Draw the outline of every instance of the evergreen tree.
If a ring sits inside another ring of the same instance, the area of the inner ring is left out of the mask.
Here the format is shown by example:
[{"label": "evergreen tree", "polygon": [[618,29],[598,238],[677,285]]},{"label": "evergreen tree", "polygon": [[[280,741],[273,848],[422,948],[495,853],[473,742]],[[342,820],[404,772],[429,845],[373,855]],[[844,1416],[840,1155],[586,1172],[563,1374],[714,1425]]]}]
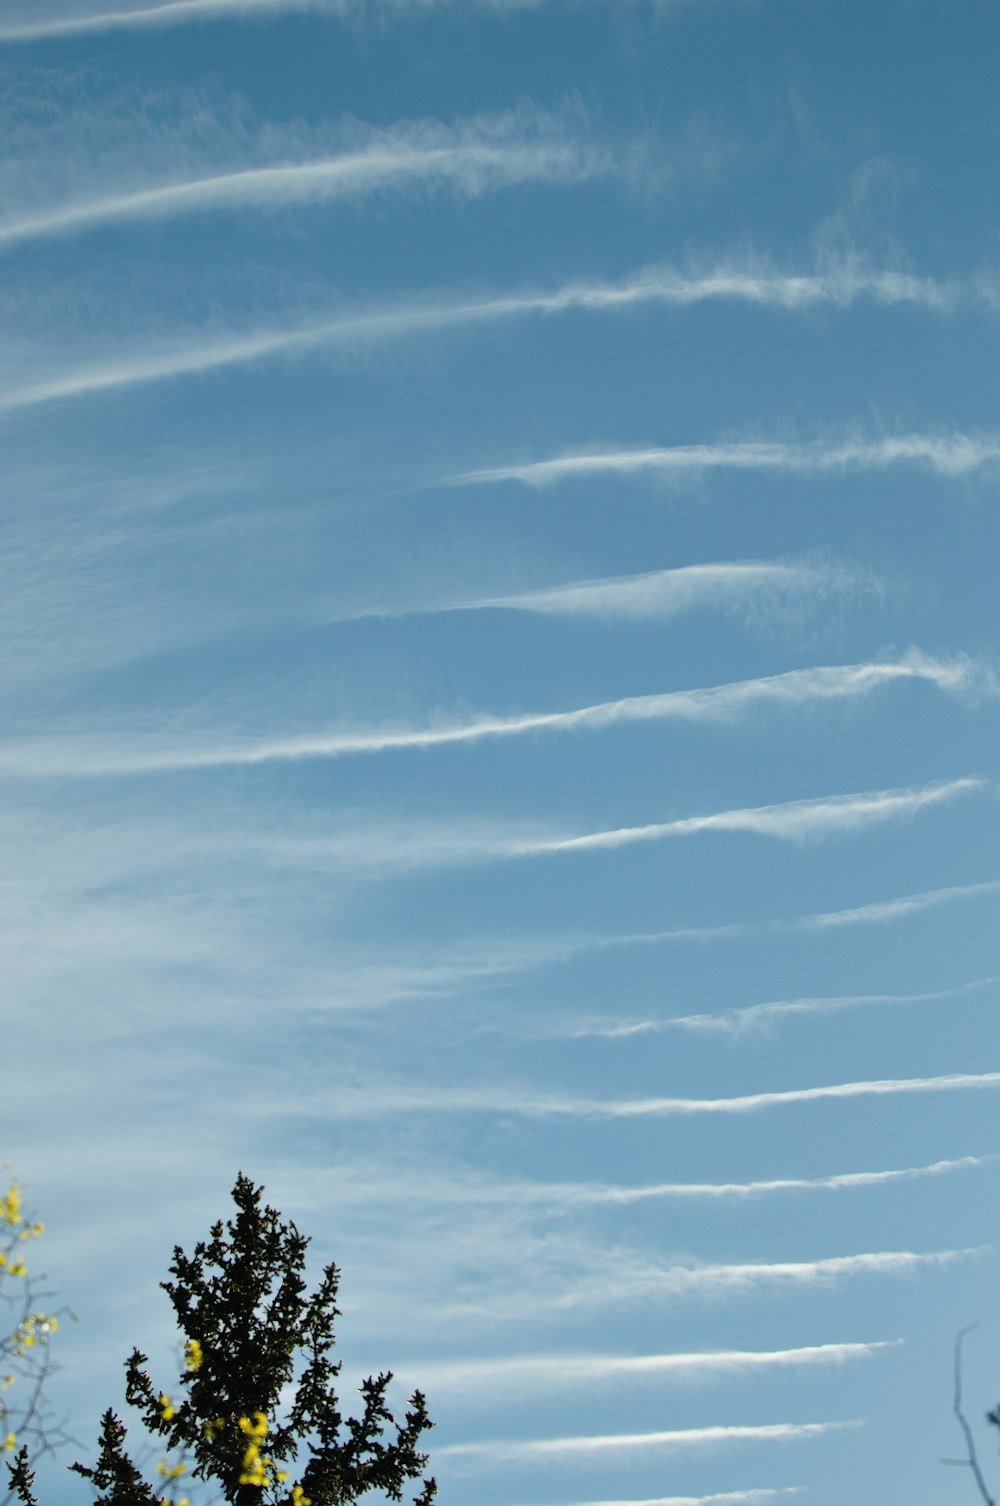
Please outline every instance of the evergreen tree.
[{"label": "evergreen tree", "polygon": [[[316,1291],[309,1296],[303,1274],[308,1240],[262,1201],[262,1190],[241,1174],[234,1185],[235,1218],[215,1226],[189,1257],[177,1246],[170,1270],[173,1280],[161,1283],[173,1305],[184,1342],[185,1368],[176,1398],[157,1389],[146,1369],[147,1357],[136,1349],[126,1363],[126,1398],[164,1449],[152,1484],[126,1450],[126,1428],[112,1410],[104,1413],[97,1464],[72,1466],[96,1488],[96,1506],[154,1506],[161,1501],[185,1506],[186,1480],[211,1482],[213,1494],[236,1506],[346,1506],[373,1490],[399,1502],[409,1481],[420,1480],[428,1460],[417,1444],[431,1424],[422,1392],[414,1391],[401,1422],[394,1417],[386,1401],[391,1372],[363,1381],[359,1417],[343,1417],[334,1388],[341,1366],[332,1361],[339,1273],[332,1263],[325,1269]],[[24,1506],[32,1506],[31,1480],[23,1472],[13,1485]],[[424,1478],[414,1506],[430,1506],[437,1486]]]}]

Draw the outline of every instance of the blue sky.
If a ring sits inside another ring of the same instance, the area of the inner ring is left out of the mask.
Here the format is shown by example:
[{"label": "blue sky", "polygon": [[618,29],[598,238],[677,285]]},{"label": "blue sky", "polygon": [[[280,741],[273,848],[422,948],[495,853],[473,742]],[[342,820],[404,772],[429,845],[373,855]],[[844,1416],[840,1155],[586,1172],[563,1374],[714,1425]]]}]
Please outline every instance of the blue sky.
[{"label": "blue sky", "polygon": [[[47,1223],[47,1270],[81,1319],[63,1338],[57,1393],[89,1439],[133,1343],[169,1374],[173,1341],[159,1282],[175,1241],[192,1242],[221,1211],[241,1167],[343,1267],[345,1386],[386,1365],[428,1391],[442,1501],[514,1506],[608,1503],[930,1502],[967,1497],[972,1482],[937,1463],[961,1447],[950,1416],[951,1341],[972,1320],[966,1386],[976,1417],[996,1401],[998,1003],[997,612],[997,9],[987,0],[538,0],[534,3],[8,0],[0,18],[2,586],[0,801],[6,1006],[3,1147]],[[83,1500],[77,1485],[49,1471],[49,1500]]]}]

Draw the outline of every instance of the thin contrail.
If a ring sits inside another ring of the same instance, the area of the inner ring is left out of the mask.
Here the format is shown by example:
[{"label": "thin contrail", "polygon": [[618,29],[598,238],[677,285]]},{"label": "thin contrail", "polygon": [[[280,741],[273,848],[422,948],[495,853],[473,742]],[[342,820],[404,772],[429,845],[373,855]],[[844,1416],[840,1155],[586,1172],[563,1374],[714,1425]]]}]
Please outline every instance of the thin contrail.
[{"label": "thin contrail", "polygon": [[[0,396],[0,411],[8,411],[285,356],[295,357],[326,349],[375,343],[518,318],[586,310],[616,310],[646,303],[691,303],[709,298],[738,297],[739,281],[698,278],[682,280],[684,298],[678,295],[676,274],[671,278],[636,280],[615,287],[573,284],[549,293],[502,294],[479,299],[426,301],[346,314],[313,315],[289,326],[176,340],[156,351],[135,350],[10,388]],[[514,479],[538,486],[586,472],[651,470],[678,473],[724,467],[802,471],[881,469],[899,462],[922,463],[949,475],[963,474],[996,459],[1000,449],[996,441],[968,436],[924,436],[917,434],[869,442],[798,446],[765,442],[592,453],[518,465],[470,471],[443,479],[453,485]]]},{"label": "thin contrail", "polygon": [[493,1460],[540,1459],[568,1454],[579,1455],[649,1449],[667,1450],[676,1452],[711,1447],[732,1442],[786,1442],[813,1437],[862,1426],[861,1420],[851,1420],[816,1423],[785,1423],[751,1426],[730,1426],[722,1425],[631,1434],[587,1435],[530,1440],[516,1439],[476,1442],[439,1447],[435,1452],[438,1457]]},{"label": "thin contrail", "polygon": [[973,777],[905,789],[883,790],[730,810],[631,827],[613,828],[574,836],[532,839],[513,839],[497,847],[497,855],[526,856],[615,849],[623,846],[707,832],[748,833],[791,841],[805,841],[839,832],[852,832],[883,821],[915,813],[971,793],[981,793],[993,787],[984,779]]},{"label": "thin contrail", "polygon": [[[250,166],[123,192],[108,193],[0,222],[0,246],[79,232],[108,223],[171,218],[189,214],[245,208],[257,209],[357,197],[409,182],[446,183],[473,196],[488,188],[534,181],[579,181],[609,169],[611,158],[556,134],[538,141],[518,140],[511,131],[509,140],[478,139],[471,125],[465,132],[433,133],[416,125],[410,141],[402,131],[357,150],[303,161]],[[487,137],[488,120],[480,133]]]},{"label": "thin contrail", "polygon": [[767,1351],[736,1350],[636,1355],[581,1354],[525,1355],[495,1359],[425,1362],[419,1370],[438,1390],[515,1385],[520,1388],[658,1376],[686,1377],[692,1374],[739,1374],[785,1367],[837,1365],[873,1357],[900,1346],[901,1340],[836,1343]]},{"label": "thin contrail", "polygon": [[913,649],[900,659],[841,666],[819,666],[725,685],[628,697],[565,711],[527,713],[506,717],[482,715],[464,723],[426,727],[323,732],[241,742],[172,747],[133,740],[131,747],[70,739],[62,749],[58,741],[49,739],[44,747],[8,743],[0,752],[0,772],[14,776],[90,776],[156,773],[415,750],[533,734],[600,731],[616,725],[665,721],[722,725],[760,706],[791,707],[868,695],[897,682],[924,681],[947,693],[962,694],[979,686],[993,690],[989,671],[969,660],[940,660]]},{"label": "thin contrail", "polygon": [[965,475],[1000,462],[1000,439],[989,435],[911,433],[877,439],[792,444],[774,441],[753,441],[585,451],[537,461],[472,470],[448,478],[453,485],[482,484],[512,480],[540,488],[569,479],[604,474],[626,475],[648,473],[664,476],[690,474],[714,470],[750,470],[812,474],[885,469],[902,464],[916,465],[950,477]]}]

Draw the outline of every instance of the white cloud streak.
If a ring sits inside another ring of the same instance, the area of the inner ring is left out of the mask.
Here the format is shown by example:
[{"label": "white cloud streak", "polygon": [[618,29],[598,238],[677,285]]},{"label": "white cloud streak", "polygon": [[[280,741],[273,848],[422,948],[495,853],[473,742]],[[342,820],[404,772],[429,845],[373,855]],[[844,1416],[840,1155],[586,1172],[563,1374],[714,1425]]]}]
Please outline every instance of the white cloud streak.
[{"label": "white cloud streak", "polygon": [[996,693],[990,670],[967,659],[941,660],[912,649],[900,659],[843,666],[821,666],[727,685],[630,697],[567,711],[522,714],[510,717],[480,716],[469,722],[433,727],[331,732],[234,743],[171,746],[126,741],[103,744],[75,738],[64,745],[52,738],[25,746],[10,741],[0,752],[0,773],[26,777],[142,774],[382,753],[397,750],[415,750],[537,733],[599,731],[618,725],[670,721],[698,724],[727,724],[742,716],[765,708],[795,709],[815,703],[864,696],[903,681],[924,681],[949,694],[967,695],[982,687]]},{"label": "white cloud streak", "polygon": [[658,1199],[739,1201],[789,1192],[834,1191],[878,1187],[979,1168],[996,1162],[1000,1156],[991,1154],[938,1161],[924,1166],[884,1170],[842,1173],[812,1178],[774,1178],[747,1182],[683,1183],[672,1182],[634,1186],[595,1184],[561,1184],[536,1189],[540,1201],[545,1201],[547,1193],[553,1203],[564,1202],[572,1206],[596,1204],[625,1205]]},{"label": "white cloud streak", "polygon": [[[760,807],[741,808],[633,827],[624,827],[576,835],[534,834],[530,828],[512,836],[510,821],[493,820],[349,826],[345,821],[321,834],[239,832],[229,839],[230,852],[265,858],[273,871],[326,868],[331,876],[376,882],[388,875],[617,850],[637,844],[688,838],[708,833],[747,835],[800,844],[861,833],[894,820],[905,820],[970,794],[994,793],[993,783],[980,777],[897,790],[887,790],[823,797]],[[577,952],[642,941],[709,937],[722,934],[724,927],[691,928],[657,937],[608,938],[575,946]]]},{"label": "white cloud streak", "polygon": [[[157,5],[95,12],[81,15],[55,16],[43,20],[10,22],[0,26],[0,41],[28,41],[127,30],[167,27],[201,21],[262,18],[273,15],[312,11],[337,17],[364,10],[364,0],[164,0]],[[386,0],[382,10],[428,8],[435,0],[411,0],[409,7],[404,0]],[[531,0],[480,0],[485,9],[523,8]]]},{"label": "white cloud streak", "polygon": [[698,1496],[675,1496],[639,1499],[595,1501],[572,1503],[572,1506],[763,1506],[766,1502],[802,1493],[803,1487],[756,1488]]},{"label": "white cloud streak", "polygon": [[480,599],[458,608],[468,610],[499,609],[558,616],[581,616],[602,619],[641,620],[667,618],[698,607],[739,605],[760,595],[773,599],[775,592],[798,598],[809,592],[848,589],[860,582],[845,571],[823,569],[805,564],[743,561],[709,563],[618,577],[583,581],[501,597]]},{"label": "white cloud streak", "polygon": [[536,487],[603,474],[622,475],[651,474],[663,477],[690,475],[715,470],[742,470],[816,474],[888,469],[897,465],[912,465],[954,478],[995,466],[1000,459],[1000,439],[992,435],[910,433],[870,440],[818,441],[802,444],[762,441],[696,444],[636,449],[595,449],[532,462],[469,471],[450,478],[457,485],[515,481]]},{"label": "white cloud streak", "polygon": [[[482,936],[443,952],[344,961],[338,975],[336,1009],[375,1009],[422,999],[446,999],[517,976],[568,963],[586,955],[623,948],[738,939],[744,936],[813,929],[830,923],[830,913],[788,919],[679,928],[647,933],[568,935],[511,941]],[[890,902],[836,912],[845,926],[870,923],[890,924],[927,908],[1000,892],[1000,879],[983,884],[959,886]],[[546,1027],[535,1025],[528,1031],[518,1024],[511,1024],[512,1031],[546,1038],[591,1035],[609,1038],[671,1027],[670,1020],[626,1024],[595,1022]],[[992,984],[991,978],[956,987],[955,994]],[[859,1008],[868,1000],[858,996]],[[872,1002],[881,1002],[881,996],[872,996]]]},{"label": "white cloud streak", "polygon": [[495,1440],[442,1446],[436,1450],[436,1457],[471,1461],[500,1462],[520,1460],[544,1460],[570,1454],[576,1456],[645,1450],[678,1452],[713,1448],[732,1443],[791,1442],[863,1426],[859,1419],[817,1423],[785,1423],[750,1426],[723,1425],[632,1434],[593,1435],[531,1440]]},{"label": "white cloud streak", "polygon": [[929,1252],[900,1250],[867,1252],[844,1256],[825,1257],[806,1261],[724,1263],[697,1263],[664,1267],[647,1273],[650,1288],[673,1295],[717,1295],[750,1291],[762,1285],[782,1282],[801,1285],[835,1284],[845,1279],[869,1276],[897,1277],[909,1275],[926,1268],[946,1267],[963,1260],[980,1257],[990,1251],[992,1247],[970,1247]]},{"label": "white cloud streak", "polygon": [[[151,353],[145,348],[12,386],[0,395],[0,411],[13,411],[53,401],[91,396],[119,388],[203,373],[225,367],[281,357],[293,358],[324,350],[365,345],[513,319],[577,312],[618,312],[649,305],[678,306],[725,298],[792,309],[802,306],[801,296],[789,297],[789,288],[801,284],[801,277],[749,277],[714,273],[690,276],[661,267],[612,284],[571,283],[553,291],[498,294],[478,299],[431,299],[350,313],[301,315],[288,327],[177,338]],[[682,446],[671,449],[596,452],[528,464],[472,471],[448,478],[450,485],[515,479],[539,486],[581,472],[654,470],[677,473],[725,467],[807,471],[879,468],[903,461],[924,463],[949,474],[961,474],[989,463],[1000,455],[1000,441],[972,436],[924,436],[917,434],[879,440],[808,446],[759,443]],[[827,302],[843,304],[841,277],[819,279],[817,286],[828,287]],[[942,297],[920,299],[937,307]]]},{"label": "white cloud streak", "polygon": [[461,1089],[413,1089],[400,1082],[341,1092],[329,1109],[331,1119],[352,1120],[403,1114],[499,1114],[533,1119],[556,1118],[618,1121],[639,1118],[742,1116],[778,1108],[819,1103],[843,1103],[872,1099],[1000,1089],[1000,1071],[973,1073],[952,1073],[925,1077],[863,1080],[711,1098],[665,1096],[627,1099],[602,1099],[528,1091],[497,1091],[489,1086],[472,1086]]},{"label": "white cloud streak", "polygon": [[108,223],[171,218],[194,213],[248,208],[259,210],[364,197],[384,190],[445,185],[468,196],[529,182],[576,183],[614,169],[614,155],[571,137],[554,117],[516,111],[508,116],[486,117],[449,128],[438,123],[412,122],[384,131],[370,131],[370,138],[358,149],[318,157],[211,172],[178,181],[154,182],[126,191],[98,193],[48,209],[14,216],[0,223],[0,246],[79,232]]},{"label": "white cloud streak", "polygon": [[[0,26],[0,41],[29,41],[112,31],[168,27],[196,22],[224,20],[265,19],[277,15],[312,12],[337,17],[363,16],[367,11],[381,17],[397,13],[418,12],[450,5],[455,0],[160,0],[159,4],[76,15],[57,15],[41,20],[16,20]],[[482,11],[499,13],[536,8],[543,0],[465,0],[466,4],[478,5]],[[660,6],[683,7],[701,0],[659,0]]]},{"label": "white cloud streak", "polygon": [[840,1366],[854,1361],[870,1359],[899,1346],[900,1340],[859,1343],[835,1343],[769,1351],[724,1350],[695,1353],[676,1353],[633,1356],[565,1353],[457,1361],[421,1362],[418,1372],[437,1393],[474,1389],[533,1391],[576,1384],[666,1377],[681,1380],[737,1376],[770,1370],[806,1366]]},{"label": "white cloud streak", "polygon": [[[703,1013],[609,1030],[608,1035],[626,1035],[666,1029],[678,1029],[699,1033],[739,1037],[766,1030],[786,1018],[830,1014],[852,1009],[882,1006],[909,1007],[926,1003],[949,1002],[1000,984],[1000,974],[946,989],[908,994],[875,994],[844,996],[825,996],[773,1001],[715,1014]],[[1000,881],[945,891],[937,891],[931,896],[916,896],[913,900],[926,899],[924,904],[903,901],[868,907],[867,920],[888,920],[914,913],[946,898],[950,900],[968,895],[1000,890]],[[865,912],[845,911],[834,924],[854,924]],[[823,928],[829,917],[814,917],[813,928]]]},{"label": "white cloud streak", "polygon": [[617,828],[570,837],[511,842],[508,851],[510,857],[614,849],[631,844],[699,834],[703,832],[748,833],[786,841],[807,842],[840,833],[854,833],[888,820],[906,817],[966,795],[993,789],[989,782],[980,778],[963,778],[941,783],[901,789],[876,791],[725,811],[639,826]]}]

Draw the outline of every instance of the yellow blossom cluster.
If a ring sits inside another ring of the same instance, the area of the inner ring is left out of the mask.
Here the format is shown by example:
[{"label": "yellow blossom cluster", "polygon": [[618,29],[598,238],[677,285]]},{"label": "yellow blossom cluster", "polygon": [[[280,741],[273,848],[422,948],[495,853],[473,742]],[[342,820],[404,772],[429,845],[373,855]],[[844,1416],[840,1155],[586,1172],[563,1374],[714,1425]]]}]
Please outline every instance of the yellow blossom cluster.
[{"label": "yellow blossom cluster", "polygon": [[186,1463],[183,1460],[171,1465],[168,1460],[161,1460],[157,1467],[157,1471],[160,1476],[168,1480],[174,1480],[179,1478],[185,1474],[187,1469]]},{"label": "yellow blossom cluster", "polygon": [[266,1438],[269,1428],[267,1420],[263,1413],[257,1412],[251,1417],[240,1417],[239,1422],[240,1430],[245,1434],[248,1440],[245,1450],[239,1483],[264,1489],[275,1483],[280,1483],[288,1478],[288,1471],[273,1471],[273,1459],[261,1453],[261,1445]]},{"label": "yellow blossom cluster", "polygon": [[[236,1421],[245,1442],[238,1481],[241,1486],[252,1486],[264,1491],[280,1485],[289,1479],[289,1470],[276,1469],[273,1458],[264,1452],[270,1427],[266,1414],[258,1410],[248,1416],[240,1416]],[[205,1361],[203,1346],[196,1338],[184,1343],[185,1367],[188,1374],[197,1372]],[[188,1465],[183,1459],[173,1464],[166,1457],[157,1465],[157,1472],[169,1486],[186,1474]],[[172,1422],[177,1415],[177,1409],[171,1396],[162,1391],[158,1397],[160,1416],[164,1423]],[[227,1418],[219,1417],[203,1423],[203,1434],[210,1443],[227,1428]],[[291,1490],[290,1506],[312,1506],[311,1500],[297,1483]],[[160,1498],[156,1506],[191,1506],[188,1497],[177,1498],[171,1494]]]},{"label": "yellow blossom cluster", "polygon": [[27,1269],[23,1260],[14,1254],[19,1242],[40,1237],[44,1231],[42,1222],[25,1223],[21,1190],[16,1182],[11,1182],[6,1191],[0,1194],[0,1230],[9,1230],[6,1250],[0,1252],[0,1273],[16,1277],[26,1277]]},{"label": "yellow blossom cluster", "polygon": [[[46,1342],[49,1336],[59,1328],[58,1319],[53,1315],[38,1312],[29,1314],[8,1337],[5,1347],[8,1352],[22,1358],[41,1341]],[[13,1376],[8,1376],[4,1378],[4,1385],[12,1384]]]},{"label": "yellow blossom cluster", "polygon": [[[0,1356],[21,1363],[0,1376],[0,1391],[6,1392],[14,1384],[18,1374],[29,1375],[36,1387],[46,1372],[48,1340],[59,1326],[57,1317],[46,1312],[30,1310],[31,1289],[27,1266],[21,1254],[22,1243],[40,1237],[45,1230],[41,1222],[26,1221],[21,1188],[12,1178],[6,1186],[0,1186],[0,1285],[9,1278],[25,1279],[16,1303],[20,1308],[20,1319],[12,1331],[0,1335]],[[4,1399],[0,1401],[0,1455],[16,1451],[19,1445],[15,1421],[18,1411]]]}]

